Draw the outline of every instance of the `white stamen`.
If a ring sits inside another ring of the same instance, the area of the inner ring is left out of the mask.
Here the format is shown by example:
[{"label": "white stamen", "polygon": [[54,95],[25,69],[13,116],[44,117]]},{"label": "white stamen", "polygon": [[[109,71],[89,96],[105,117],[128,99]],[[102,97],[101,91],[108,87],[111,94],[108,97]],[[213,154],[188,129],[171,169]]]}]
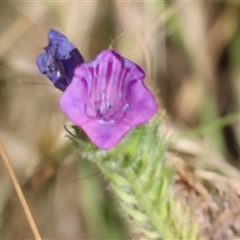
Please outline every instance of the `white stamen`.
[{"label": "white stamen", "polygon": [[105,98],[105,95],[102,91],[100,94],[101,101],[102,100],[106,99]]},{"label": "white stamen", "polygon": [[129,106],[129,104],[125,104],[122,110],[123,111],[125,111]]},{"label": "white stamen", "polygon": [[103,113],[104,109],[105,109],[104,105],[100,105],[99,111],[101,112],[99,113]]}]

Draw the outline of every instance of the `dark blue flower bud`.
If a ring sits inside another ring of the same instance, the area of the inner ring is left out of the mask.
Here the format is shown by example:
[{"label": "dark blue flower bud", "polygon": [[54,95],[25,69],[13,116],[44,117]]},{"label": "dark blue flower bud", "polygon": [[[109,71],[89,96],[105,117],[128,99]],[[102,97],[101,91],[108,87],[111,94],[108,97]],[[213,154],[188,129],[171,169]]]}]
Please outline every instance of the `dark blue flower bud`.
[{"label": "dark blue flower bud", "polygon": [[65,92],[65,90],[72,80],[74,73],[75,68],[80,65],[85,61],[82,56],[78,50],[72,43],[68,41],[67,37],[55,30],[51,29],[48,34],[49,43],[47,47],[45,47],[45,53],[40,54],[37,59],[37,63],[39,70],[49,78],[53,83],[56,87]]}]

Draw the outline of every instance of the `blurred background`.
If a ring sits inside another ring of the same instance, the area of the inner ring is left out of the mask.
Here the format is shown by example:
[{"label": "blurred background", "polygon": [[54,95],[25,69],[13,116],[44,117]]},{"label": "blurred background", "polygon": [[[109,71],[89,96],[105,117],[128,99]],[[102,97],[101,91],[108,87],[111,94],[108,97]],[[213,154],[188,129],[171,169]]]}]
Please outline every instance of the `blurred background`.
[{"label": "blurred background", "polygon": [[[94,59],[97,54],[111,45],[120,51],[122,55],[134,61],[146,70],[146,83],[158,99],[162,110],[166,110],[166,120],[160,130],[180,136],[174,145],[169,149],[191,167],[205,169],[219,173],[227,177],[239,178],[240,160],[239,136],[240,66],[240,3],[231,1],[130,1],[63,1],[0,1],[0,138],[5,146],[24,191],[42,237],[48,239],[130,239],[130,227],[124,220],[113,195],[108,190],[107,183],[96,168],[89,163],[81,160],[77,151],[68,140],[63,126],[71,124],[60,110],[58,102],[61,92],[53,87],[48,79],[37,70],[36,58],[48,44],[47,33],[52,28],[62,32],[79,50],[87,61]],[[28,239],[33,237],[4,165],[0,161],[0,239]]]}]

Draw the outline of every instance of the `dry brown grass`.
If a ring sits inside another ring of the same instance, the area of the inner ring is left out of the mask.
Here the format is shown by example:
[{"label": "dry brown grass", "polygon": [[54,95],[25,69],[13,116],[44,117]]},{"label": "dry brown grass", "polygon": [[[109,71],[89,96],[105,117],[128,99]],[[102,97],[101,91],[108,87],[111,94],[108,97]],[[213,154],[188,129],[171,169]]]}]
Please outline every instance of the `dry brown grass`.
[{"label": "dry brown grass", "polygon": [[[190,127],[207,124],[213,120],[238,111],[239,97],[239,56],[237,50],[239,34],[240,6],[238,2],[175,1],[119,1],[81,1],[59,2],[55,1],[23,2],[0,2],[0,74],[0,104],[0,137],[7,149],[14,168],[22,186],[29,186],[24,189],[43,238],[70,239],[82,238],[86,239],[97,238],[98,222],[89,216],[94,214],[98,218],[103,207],[107,219],[111,219],[107,206],[112,198],[106,195],[104,181],[94,178],[78,182],[71,183],[73,179],[79,178],[79,174],[76,170],[76,160],[72,148],[66,145],[63,126],[67,121],[59,109],[58,100],[60,95],[39,72],[35,63],[36,57],[47,43],[47,33],[50,28],[54,28],[66,34],[80,50],[86,60],[93,59],[98,52],[110,46],[112,38],[119,36],[114,43],[123,55],[135,61],[145,68],[147,75],[146,82],[159,98],[162,109],[165,109],[172,124],[166,131],[170,132],[176,128],[183,132]],[[192,211],[193,219],[199,219],[201,232],[208,239],[228,239],[239,236],[239,190],[236,186],[239,182],[239,124],[233,123],[208,133],[202,133],[195,142],[182,140],[174,148],[174,154],[181,160],[174,164],[178,172],[176,176],[175,189],[177,197],[184,198]],[[4,167],[0,168],[0,209],[2,213],[0,224],[0,238],[19,238],[26,239],[30,237],[29,229],[15,200],[12,187]],[[82,175],[92,174],[96,171],[83,163],[77,163],[87,172]],[[106,230],[111,238],[116,230]],[[32,179],[37,179],[37,184],[30,184]],[[92,196],[91,191],[100,194]],[[187,165],[193,167],[194,171],[190,170]],[[81,200],[88,195],[88,200]],[[87,225],[92,221],[92,228]],[[85,209],[89,210],[87,218]]]}]

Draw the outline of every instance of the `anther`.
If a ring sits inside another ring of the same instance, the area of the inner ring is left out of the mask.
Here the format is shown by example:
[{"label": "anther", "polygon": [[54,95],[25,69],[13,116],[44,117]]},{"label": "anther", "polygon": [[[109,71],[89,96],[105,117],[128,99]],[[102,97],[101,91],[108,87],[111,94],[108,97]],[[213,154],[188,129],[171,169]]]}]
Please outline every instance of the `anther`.
[{"label": "anther", "polygon": [[125,104],[123,108],[122,107],[122,111],[125,111],[129,106],[129,104]]},{"label": "anther", "polygon": [[105,95],[104,92],[101,92],[100,94],[101,100],[104,100],[105,99]]},{"label": "anther", "polygon": [[107,103],[106,106],[107,104],[107,109],[109,109],[110,111],[111,107],[111,105],[108,101]]}]

